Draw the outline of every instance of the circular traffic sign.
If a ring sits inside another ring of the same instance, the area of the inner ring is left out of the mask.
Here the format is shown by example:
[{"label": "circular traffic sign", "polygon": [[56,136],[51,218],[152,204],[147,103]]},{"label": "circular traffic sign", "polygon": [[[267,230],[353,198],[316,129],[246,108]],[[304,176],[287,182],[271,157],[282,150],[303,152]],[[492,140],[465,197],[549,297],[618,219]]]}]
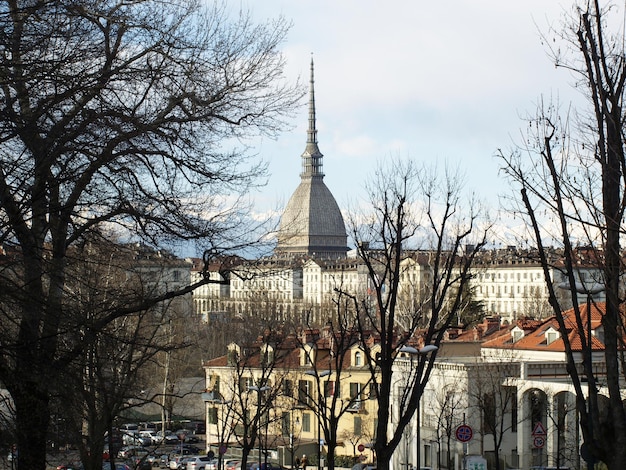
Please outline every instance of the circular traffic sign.
[{"label": "circular traffic sign", "polygon": [[458,426],[455,433],[456,437],[457,440],[464,443],[468,442],[472,439],[473,435],[473,433],[472,428],[468,425],[463,424],[463,425]]},{"label": "circular traffic sign", "polygon": [[545,444],[545,438],[542,436],[535,436],[533,439],[533,446],[536,448],[543,448]]},{"label": "circular traffic sign", "polygon": [[365,446],[363,444],[359,444],[357,449],[358,449],[359,452],[363,452],[365,450]]}]

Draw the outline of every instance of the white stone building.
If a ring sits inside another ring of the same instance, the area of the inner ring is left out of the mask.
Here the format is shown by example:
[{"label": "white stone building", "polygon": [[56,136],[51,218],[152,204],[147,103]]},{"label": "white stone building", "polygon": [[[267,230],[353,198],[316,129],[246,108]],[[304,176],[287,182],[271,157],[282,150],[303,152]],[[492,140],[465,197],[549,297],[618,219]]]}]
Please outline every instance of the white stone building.
[{"label": "white stone building", "polygon": [[[518,468],[526,470],[534,466],[557,466],[578,469],[586,465],[579,455],[582,437],[575,405],[575,393],[565,366],[564,346],[554,318],[539,321],[520,321],[505,329],[499,329],[479,345],[471,336],[468,342],[463,336],[442,345],[429,381],[420,402],[420,465],[424,467],[461,469],[464,455],[483,455],[493,462],[497,441],[499,456],[504,468]],[[605,371],[601,319],[603,304],[592,307],[591,321],[594,368],[600,385]],[[414,467],[416,460],[416,417],[392,460],[392,470],[405,469],[407,461]],[[472,437],[465,445],[456,438],[456,431],[460,425],[468,425],[472,431]],[[575,364],[581,364],[583,354],[580,339],[576,340],[576,332],[570,332],[570,338],[576,355]],[[601,407],[608,392],[600,386]],[[582,316],[586,324],[586,306],[582,305]],[[395,394],[400,395],[402,384],[398,383]]]}]

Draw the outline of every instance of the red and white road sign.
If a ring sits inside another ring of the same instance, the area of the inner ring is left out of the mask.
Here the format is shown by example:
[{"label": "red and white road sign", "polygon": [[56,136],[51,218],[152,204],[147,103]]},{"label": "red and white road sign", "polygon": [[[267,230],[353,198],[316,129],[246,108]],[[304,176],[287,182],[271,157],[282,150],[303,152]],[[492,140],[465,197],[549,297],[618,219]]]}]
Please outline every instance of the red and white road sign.
[{"label": "red and white road sign", "polygon": [[532,436],[546,436],[547,434],[545,428],[542,423],[539,420],[535,425],[532,432]]},{"label": "red and white road sign", "polygon": [[472,439],[473,435],[473,433],[472,428],[468,425],[463,424],[457,427],[455,434],[457,440],[464,443],[468,442]]},{"label": "red and white road sign", "polygon": [[533,446],[536,448],[543,448],[545,444],[545,438],[542,436],[535,436],[533,439]]}]

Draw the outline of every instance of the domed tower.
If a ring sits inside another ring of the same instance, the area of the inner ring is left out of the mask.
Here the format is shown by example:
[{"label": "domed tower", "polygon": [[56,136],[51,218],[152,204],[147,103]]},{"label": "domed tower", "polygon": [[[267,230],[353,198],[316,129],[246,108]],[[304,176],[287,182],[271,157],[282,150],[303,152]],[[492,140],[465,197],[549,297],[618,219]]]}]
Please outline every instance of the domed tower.
[{"label": "domed tower", "polygon": [[276,253],[283,256],[306,255],[314,255],[321,258],[329,257],[336,258],[345,256],[348,250],[345,224],[340,210],[334,197],[323,181],[323,156],[319,150],[317,142],[314,89],[314,72],[313,59],[311,62],[308,127],[306,148],[302,156],[302,164],[301,181],[289,200],[281,219],[278,235],[278,242]]}]

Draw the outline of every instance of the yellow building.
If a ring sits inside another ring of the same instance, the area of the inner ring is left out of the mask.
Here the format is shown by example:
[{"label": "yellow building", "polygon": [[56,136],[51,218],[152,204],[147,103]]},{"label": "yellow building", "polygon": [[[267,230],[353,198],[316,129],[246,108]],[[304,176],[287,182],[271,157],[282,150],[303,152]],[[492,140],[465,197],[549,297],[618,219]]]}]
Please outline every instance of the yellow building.
[{"label": "yellow building", "polygon": [[[330,328],[304,330],[298,335],[267,334],[248,345],[230,344],[226,355],[203,363],[206,374],[206,391],[203,395],[206,405],[207,450],[227,452],[228,456],[239,457],[244,446],[250,448],[249,462],[258,461],[259,453],[262,459],[288,466],[305,454],[310,466],[318,462],[319,455],[323,460],[336,442],[334,453],[336,460],[344,455],[346,463],[352,459],[372,461],[371,447],[376,423],[377,405],[367,353],[355,332],[333,333]],[[375,352],[378,347],[369,344],[368,350]],[[261,437],[260,441],[256,437],[257,428]],[[254,444],[248,437],[254,435]]]}]

